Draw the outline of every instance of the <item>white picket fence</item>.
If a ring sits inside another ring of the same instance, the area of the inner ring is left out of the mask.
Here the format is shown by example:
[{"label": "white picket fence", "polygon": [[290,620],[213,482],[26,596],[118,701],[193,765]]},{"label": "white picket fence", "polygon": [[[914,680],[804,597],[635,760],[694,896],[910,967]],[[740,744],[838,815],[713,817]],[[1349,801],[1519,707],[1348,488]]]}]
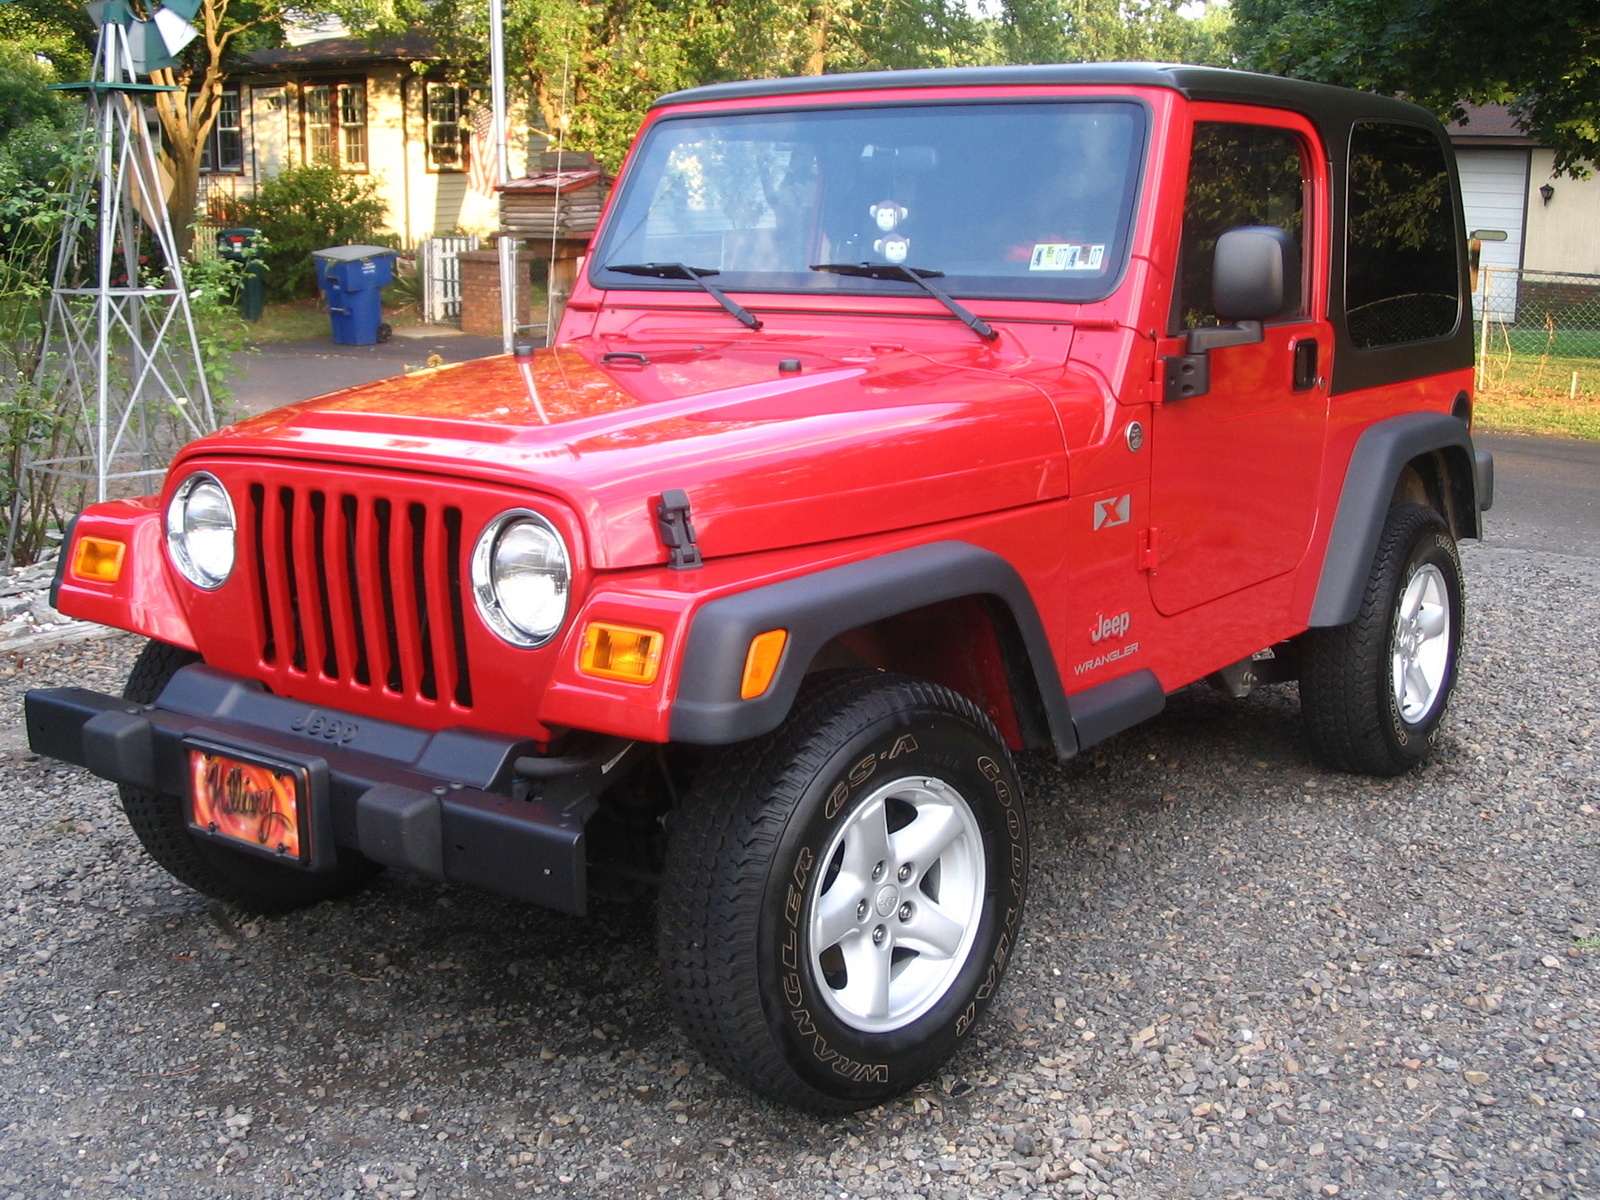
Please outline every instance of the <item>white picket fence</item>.
[{"label": "white picket fence", "polygon": [[476,235],[429,237],[418,244],[417,261],[422,283],[422,307],[424,320],[429,323],[458,323],[461,315],[461,280],[458,256],[461,252],[479,249],[479,239]]}]

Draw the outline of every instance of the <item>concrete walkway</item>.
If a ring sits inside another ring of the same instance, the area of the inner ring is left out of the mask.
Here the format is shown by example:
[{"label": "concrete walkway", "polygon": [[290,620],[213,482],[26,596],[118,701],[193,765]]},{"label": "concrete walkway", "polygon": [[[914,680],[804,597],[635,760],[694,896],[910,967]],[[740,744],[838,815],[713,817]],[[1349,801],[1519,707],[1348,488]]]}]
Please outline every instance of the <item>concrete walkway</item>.
[{"label": "concrete walkway", "polygon": [[501,353],[500,339],[464,334],[448,326],[415,326],[396,329],[391,342],[369,346],[337,345],[328,338],[260,344],[235,354],[232,403],[240,412],[252,414],[354,385],[394,376],[425,365],[431,355],[437,354],[446,362],[457,362]]}]

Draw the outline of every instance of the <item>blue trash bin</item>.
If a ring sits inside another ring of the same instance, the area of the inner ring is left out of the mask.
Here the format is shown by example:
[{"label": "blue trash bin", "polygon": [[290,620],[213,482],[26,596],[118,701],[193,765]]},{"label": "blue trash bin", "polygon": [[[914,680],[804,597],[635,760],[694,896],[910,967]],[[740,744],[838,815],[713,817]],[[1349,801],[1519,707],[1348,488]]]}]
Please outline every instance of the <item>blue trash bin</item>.
[{"label": "blue trash bin", "polygon": [[315,251],[313,255],[318,284],[324,292],[330,316],[332,339],[336,344],[369,345],[388,340],[389,328],[382,320],[381,288],[393,282],[393,268],[396,252],[391,248],[367,245],[346,245]]}]

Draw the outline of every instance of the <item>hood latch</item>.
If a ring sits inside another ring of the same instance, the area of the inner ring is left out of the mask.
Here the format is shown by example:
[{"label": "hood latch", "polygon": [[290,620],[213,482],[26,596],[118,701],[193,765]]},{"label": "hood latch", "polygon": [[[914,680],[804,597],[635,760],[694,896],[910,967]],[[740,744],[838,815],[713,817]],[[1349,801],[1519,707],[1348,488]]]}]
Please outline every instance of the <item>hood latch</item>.
[{"label": "hood latch", "polygon": [[689,500],[685,491],[681,489],[664,490],[657,508],[657,523],[660,536],[669,553],[669,566],[675,570],[693,569],[702,565],[702,555],[696,543],[696,537],[692,521]]}]

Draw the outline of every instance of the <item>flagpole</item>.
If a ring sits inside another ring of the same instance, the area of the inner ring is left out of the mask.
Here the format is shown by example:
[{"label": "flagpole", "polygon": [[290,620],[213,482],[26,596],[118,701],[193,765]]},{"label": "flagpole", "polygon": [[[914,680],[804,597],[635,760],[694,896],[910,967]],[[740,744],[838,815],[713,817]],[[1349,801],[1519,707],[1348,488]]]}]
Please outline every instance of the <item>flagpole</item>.
[{"label": "flagpole", "polygon": [[[491,139],[495,150],[497,182],[502,187],[509,179],[507,153],[507,106],[504,49],[504,13],[503,0],[490,0],[491,105],[492,109]],[[513,352],[516,331],[517,265],[517,241],[502,232],[498,237],[502,340],[502,353]]]}]

